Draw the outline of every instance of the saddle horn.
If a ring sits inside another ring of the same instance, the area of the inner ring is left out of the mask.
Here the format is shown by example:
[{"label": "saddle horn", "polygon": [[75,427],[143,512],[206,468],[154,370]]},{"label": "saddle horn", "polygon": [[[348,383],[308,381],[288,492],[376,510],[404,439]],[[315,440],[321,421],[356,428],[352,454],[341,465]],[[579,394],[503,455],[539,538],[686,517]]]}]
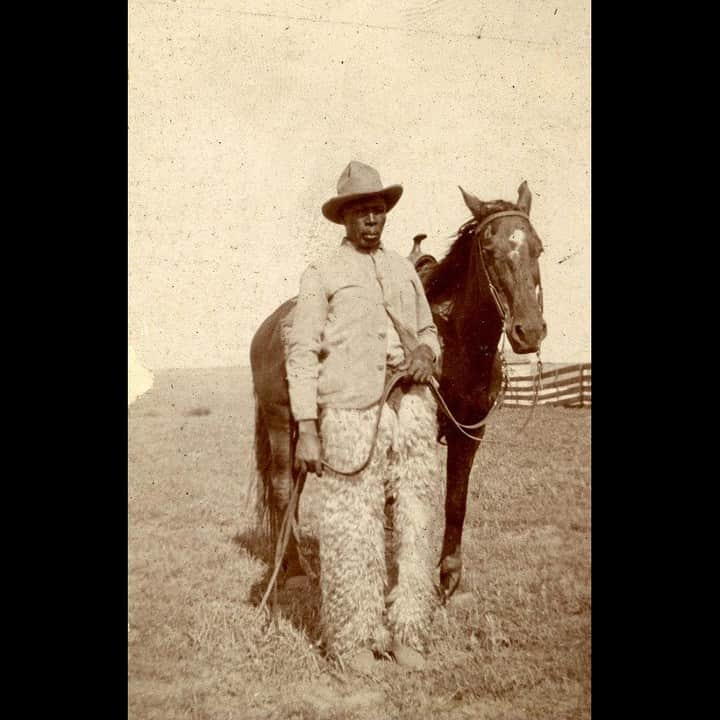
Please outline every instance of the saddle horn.
[{"label": "saddle horn", "polygon": [[411,252],[408,256],[408,259],[415,265],[418,259],[422,256],[422,252],[420,248],[421,242],[428,236],[425,234],[416,234],[413,239],[413,247]]}]

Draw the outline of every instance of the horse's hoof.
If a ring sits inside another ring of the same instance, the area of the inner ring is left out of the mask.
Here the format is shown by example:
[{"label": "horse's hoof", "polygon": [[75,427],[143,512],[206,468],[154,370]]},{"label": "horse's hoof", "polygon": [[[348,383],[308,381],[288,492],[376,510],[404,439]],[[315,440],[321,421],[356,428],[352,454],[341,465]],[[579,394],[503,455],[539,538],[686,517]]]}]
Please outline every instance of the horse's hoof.
[{"label": "horse's hoof", "polygon": [[451,598],[459,586],[462,574],[462,562],[448,555],[441,563],[440,579],[442,588],[444,592],[444,599],[445,604]]}]

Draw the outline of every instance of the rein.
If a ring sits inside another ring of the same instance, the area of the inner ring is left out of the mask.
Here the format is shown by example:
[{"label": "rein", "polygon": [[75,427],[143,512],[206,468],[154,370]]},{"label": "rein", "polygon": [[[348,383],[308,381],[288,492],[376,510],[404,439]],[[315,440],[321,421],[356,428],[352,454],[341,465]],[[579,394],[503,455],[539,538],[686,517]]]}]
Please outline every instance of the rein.
[{"label": "rein", "polygon": [[[501,406],[509,384],[509,379],[504,354],[504,347],[508,313],[501,293],[493,283],[486,265],[482,245],[479,248],[481,266],[503,326],[500,352],[503,370],[503,382],[501,390],[487,414],[481,421],[471,424],[460,423],[453,415],[442,395],[436,378],[432,377],[428,385],[443,412],[463,435],[479,443],[483,438],[469,434],[468,430],[476,430],[486,425],[493,413]],[[298,530],[295,516],[304,475],[296,474],[293,469],[293,484],[287,508],[279,531],[276,545],[274,570],[262,599],[258,607],[259,613],[264,609],[271,593],[276,592],[276,583],[291,534],[294,535],[299,548]],[[337,474],[345,476],[355,476],[367,467],[373,456],[379,431],[383,408],[391,392],[400,380],[406,376],[404,371],[397,370],[387,381],[380,400],[369,453],[365,461],[359,466],[351,470],[341,470],[323,460],[322,465]],[[476,235],[491,222],[499,217],[519,216],[529,221],[528,215],[521,211],[510,210],[493,213],[480,222],[475,231]],[[538,350],[536,371],[534,383],[534,395],[530,413],[520,431],[524,430],[533,415],[541,382],[542,364]],[[398,321],[393,314],[389,313],[401,339],[409,336],[404,328],[398,326]],[[542,287],[540,283],[538,297],[541,313],[543,308],[542,299]],[[277,606],[274,600],[273,607]]]},{"label": "rein", "polygon": [[[293,481],[291,493],[278,535],[275,551],[274,569],[258,608],[259,613],[263,611],[271,594],[274,594],[273,609],[276,605],[277,580],[291,535],[294,535],[299,550],[300,542],[299,533],[295,517],[301,486],[305,477],[293,471]],[[340,470],[323,460],[322,465],[335,473],[345,476],[355,476],[367,467],[373,456],[375,448],[384,405],[391,392],[400,380],[406,376],[404,371],[396,371],[387,382],[380,400],[369,453],[365,461],[359,466],[351,470]],[[485,425],[495,410],[502,404],[497,402],[504,396],[508,382],[507,374],[504,369],[503,388],[483,420],[471,425],[463,425],[452,414],[440,392],[437,380],[433,376],[428,384],[442,410],[462,434],[473,440],[480,442],[483,438],[472,435],[465,430],[478,428]],[[523,428],[529,423],[530,415]],[[537,384],[535,399],[537,398]]]},{"label": "rein", "polygon": [[341,470],[336,468],[329,463],[323,460],[322,465],[327,468],[336,473],[344,476],[353,476],[358,474],[367,467],[371,460],[373,455],[379,431],[383,408],[391,392],[399,381],[405,376],[405,372],[398,369],[390,378],[386,384],[379,402],[379,407],[377,417],[374,428],[370,450],[367,459],[359,466],[352,470]]},{"label": "rein", "polygon": [[[305,478],[299,472],[296,476],[294,468],[294,463],[291,459],[291,467],[293,467],[293,485],[287,507],[280,528],[276,545],[274,563],[274,569],[264,594],[258,606],[258,613],[263,611],[272,592],[276,592],[276,583],[291,534],[294,535],[299,549],[300,543],[295,515],[302,483]],[[405,376],[405,372],[397,370],[390,378],[386,384],[379,402],[377,417],[373,431],[372,439],[369,453],[365,461],[359,466],[351,470],[341,470],[323,460],[322,465],[339,475],[348,476],[353,476],[358,474],[367,467],[373,456],[379,431],[383,408],[391,392],[400,380]],[[277,606],[274,599],[273,607]]]}]

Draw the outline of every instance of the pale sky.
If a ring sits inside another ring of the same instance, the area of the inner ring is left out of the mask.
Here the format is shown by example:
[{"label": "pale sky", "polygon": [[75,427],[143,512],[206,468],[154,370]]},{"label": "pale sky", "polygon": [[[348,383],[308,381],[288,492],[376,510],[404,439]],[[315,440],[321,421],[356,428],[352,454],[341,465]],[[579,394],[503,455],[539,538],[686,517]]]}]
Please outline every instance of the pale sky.
[{"label": "pale sky", "polygon": [[469,217],[457,185],[485,200],[517,200],[517,187],[526,179],[533,194],[531,219],[546,248],[541,264],[548,335],[542,350],[543,361],[574,362],[590,360],[590,0],[469,0],[334,2],[129,0],[128,134],[129,274],[128,339],[142,364],[150,368],[247,365],[250,339],[262,320],[286,299],[296,294],[300,275],[309,260],[327,254],[342,238],[343,228],[323,219],[319,206],[335,194],[338,175],[352,158],[377,167],[385,184],[403,184],[405,194],[386,220],[384,245],[407,255],[415,233],[427,233],[422,249],[441,258],[449,246],[449,237]]}]

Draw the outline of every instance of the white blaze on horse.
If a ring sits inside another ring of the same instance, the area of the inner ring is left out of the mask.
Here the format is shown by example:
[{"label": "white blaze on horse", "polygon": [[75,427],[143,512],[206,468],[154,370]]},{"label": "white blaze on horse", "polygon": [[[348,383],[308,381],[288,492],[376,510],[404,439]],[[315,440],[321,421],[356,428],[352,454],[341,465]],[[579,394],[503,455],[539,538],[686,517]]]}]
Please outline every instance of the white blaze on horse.
[{"label": "white blaze on horse", "polygon": [[[416,236],[410,258],[422,280],[443,347],[439,368],[439,391],[448,411],[440,413],[440,437],[447,443],[445,529],[440,565],[440,584],[446,600],[458,587],[462,571],[461,545],[470,470],[486,426],[482,424],[497,399],[503,381],[502,362],[498,347],[503,332],[517,354],[537,353],[547,331],[543,315],[539,261],[543,246],[529,219],[531,194],[526,182],[519,187],[517,204],[501,200],[485,202],[459,188],[473,218],[461,226],[449,251],[439,263],[419,250],[423,236]],[[258,510],[267,524],[272,543],[276,543],[293,489],[293,453],[296,430],[290,411],[285,366],[287,333],[292,324],[295,298],[286,301],[262,323],[252,340],[250,354],[255,397],[255,453],[260,486]],[[286,577],[302,575],[296,538],[288,532],[282,566]],[[297,504],[293,507],[297,522]]]}]

